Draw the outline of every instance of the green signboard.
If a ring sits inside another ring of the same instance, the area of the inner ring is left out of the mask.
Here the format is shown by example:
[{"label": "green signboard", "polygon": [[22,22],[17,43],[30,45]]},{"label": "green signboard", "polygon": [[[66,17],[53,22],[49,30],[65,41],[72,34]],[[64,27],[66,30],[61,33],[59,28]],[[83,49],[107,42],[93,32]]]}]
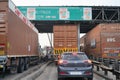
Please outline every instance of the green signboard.
[{"label": "green signboard", "polygon": [[39,6],[20,6],[18,7],[23,14],[29,19],[32,20],[69,20],[73,21],[86,20],[92,20],[92,8],[90,7],[54,7],[56,6],[49,7],[45,6],[47,7]]}]

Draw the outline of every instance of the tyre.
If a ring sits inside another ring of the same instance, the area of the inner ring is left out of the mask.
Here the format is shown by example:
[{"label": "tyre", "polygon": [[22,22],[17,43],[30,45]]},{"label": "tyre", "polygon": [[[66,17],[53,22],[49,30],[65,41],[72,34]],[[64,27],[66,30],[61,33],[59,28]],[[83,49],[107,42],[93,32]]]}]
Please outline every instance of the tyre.
[{"label": "tyre", "polygon": [[63,78],[58,75],[58,80],[65,80]]},{"label": "tyre", "polygon": [[64,80],[62,78],[58,78],[58,80]]},{"label": "tyre", "polygon": [[15,66],[10,69],[10,73],[17,73],[17,68],[18,70],[17,66]]},{"label": "tyre", "polygon": [[18,73],[22,73],[24,70],[24,60],[25,59],[21,58],[19,59],[18,72]]},{"label": "tyre", "polygon": [[88,80],[93,80],[93,78],[88,78]]},{"label": "tyre", "polygon": [[24,70],[27,70],[29,67],[29,62],[28,58],[25,58],[24,63],[25,61],[24,66]]}]

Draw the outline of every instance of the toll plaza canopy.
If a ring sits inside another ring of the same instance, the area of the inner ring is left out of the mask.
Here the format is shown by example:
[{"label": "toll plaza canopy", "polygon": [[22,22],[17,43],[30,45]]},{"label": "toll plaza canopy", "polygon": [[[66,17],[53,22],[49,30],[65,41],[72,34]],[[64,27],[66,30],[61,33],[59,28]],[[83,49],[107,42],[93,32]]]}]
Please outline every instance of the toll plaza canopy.
[{"label": "toll plaza canopy", "polygon": [[18,7],[23,14],[34,24],[41,34],[42,33],[52,33],[53,31],[53,25],[66,24],[79,24],[80,26],[80,33],[85,33],[87,32],[96,26],[97,24],[102,23],[119,23],[120,21],[120,7],[116,6],[18,6]]}]

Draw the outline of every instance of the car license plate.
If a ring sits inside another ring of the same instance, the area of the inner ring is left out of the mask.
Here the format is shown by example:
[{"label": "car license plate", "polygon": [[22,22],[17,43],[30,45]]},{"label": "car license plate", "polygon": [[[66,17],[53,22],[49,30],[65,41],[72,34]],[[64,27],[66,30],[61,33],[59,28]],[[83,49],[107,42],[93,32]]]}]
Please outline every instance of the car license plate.
[{"label": "car license plate", "polygon": [[70,72],[71,75],[81,75],[83,73],[81,72]]},{"label": "car license plate", "polygon": [[3,68],[3,65],[0,65],[0,68]]}]

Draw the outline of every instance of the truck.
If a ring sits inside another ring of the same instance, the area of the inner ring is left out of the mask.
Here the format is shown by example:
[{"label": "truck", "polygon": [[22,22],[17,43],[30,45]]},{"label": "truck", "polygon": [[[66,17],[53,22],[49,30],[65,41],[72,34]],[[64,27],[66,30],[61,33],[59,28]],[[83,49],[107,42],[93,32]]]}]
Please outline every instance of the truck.
[{"label": "truck", "polygon": [[3,72],[5,72],[5,70],[10,70],[12,72],[19,72],[19,73],[23,72],[23,71],[28,69],[29,65],[33,64],[37,64],[37,63],[39,59],[38,46],[38,31],[35,27],[20,11],[11,0],[0,0],[0,70]]},{"label": "truck", "polygon": [[102,23],[100,24],[99,24],[94,28],[90,31],[84,36],[80,39],[81,41],[81,48],[82,48],[81,50],[86,52],[88,55],[89,56],[90,56],[97,60],[105,59],[116,60],[120,60],[120,23]]},{"label": "truck", "polygon": [[[86,52],[89,57],[89,58],[93,60],[93,63],[96,63],[96,61],[98,61],[97,64],[99,64],[102,69],[102,70],[106,71],[110,71],[111,72],[115,75],[116,75],[116,80],[119,79],[120,79],[120,75],[119,77],[120,73],[120,23],[103,23],[99,24],[90,31],[87,33],[86,34],[86,35],[81,38],[80,37],[81,51],[82,51]],[[101,64],[102,62],[102,65],[101,66]],[[98,63],[100,62],[100,64]],[[95,62],[94,61],[95,59]],[[97,67],[98,69],[98,66]]]},{"label": "truck", "polygon": [[60,25],[55,25],[53,26],[54,40],[54,56],[57,57],[57,56],[62,54],[64,52],[77,52],[78,50],[78,25],[74,24],[62,24]]}]

